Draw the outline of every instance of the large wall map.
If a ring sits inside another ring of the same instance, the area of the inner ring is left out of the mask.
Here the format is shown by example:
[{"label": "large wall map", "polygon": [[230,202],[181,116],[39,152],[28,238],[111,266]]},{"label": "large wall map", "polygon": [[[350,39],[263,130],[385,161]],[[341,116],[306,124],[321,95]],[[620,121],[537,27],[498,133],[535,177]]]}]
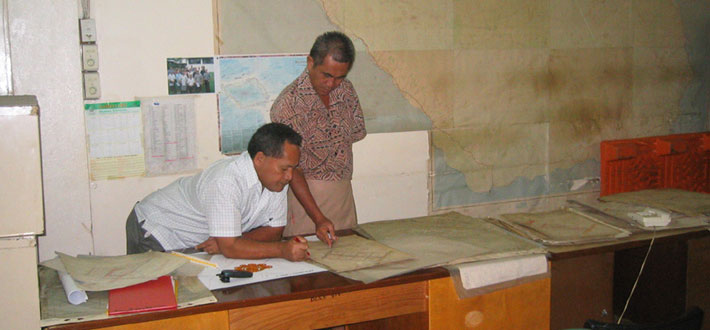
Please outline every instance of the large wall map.
[{"label": "large wall map", "polygon": [[[221,54],[268,53],[305,53],[320,32],[339,29],[352,37],[358,51],[355,65],[349,77],[360,95],[369,133],[430,129],[432,133],[433,209],[570,192],[575,180],[599,177],[599,142],[604,140],[707,130],[710,71],[708,67],[710,10],[708,1],[690,2],[613,0],[605,2],[498,0],[455,1],[297,0],[285,2],[274,0],[252,2],[222,0],[219,7]],[[577,188],[581,191],[599,188],[594,180]]]},{"label": "large wall map", "polygon": [[218,58],[219,78],[218,99],[220,111],[220,144],[222,153],[227,154],[239,153],[246,150],[249,140],[255,131],[262,125],[269,122],[269,113],[271,106],[283,88],[301,74],[306,66],[306,55],[263,56],[226,56]]}]

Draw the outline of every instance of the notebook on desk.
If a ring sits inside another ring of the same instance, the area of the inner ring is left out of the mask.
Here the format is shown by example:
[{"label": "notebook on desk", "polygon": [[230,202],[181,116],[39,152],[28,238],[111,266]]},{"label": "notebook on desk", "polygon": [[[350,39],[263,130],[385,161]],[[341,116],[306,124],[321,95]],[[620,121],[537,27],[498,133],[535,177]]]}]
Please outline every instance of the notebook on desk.
[{"label": "notebook on desk", "polygon": [[114,289],[109,291],[108,315],[118,315],[143,312],[154,311],[177,309],[177,304],[175,288],[171,276],[166,275],[158,278],[158,279],[122,288]]}]

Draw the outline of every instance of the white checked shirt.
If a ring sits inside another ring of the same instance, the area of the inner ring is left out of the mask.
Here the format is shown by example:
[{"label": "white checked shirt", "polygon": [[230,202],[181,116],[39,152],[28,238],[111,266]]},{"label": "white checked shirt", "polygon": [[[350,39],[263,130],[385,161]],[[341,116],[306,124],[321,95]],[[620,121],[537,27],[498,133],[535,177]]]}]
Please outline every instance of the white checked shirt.
[{"label": "white checked shirt", "polygon": [[287,186],[280,192],[273,192],[264,188],[259,180],[252,161],[247,152],[243,152],[241,155],[227,158],[217,161],[200,173],[193,176],[180,178],[166,187],[149,195],[134,207],[139,221],[146,220],[142,227],[157,239],[166,250],[172,250],[193,247],[205,241],[210,237],[238,237],[243,233],[262,226],[280,227],[286,225]]}]

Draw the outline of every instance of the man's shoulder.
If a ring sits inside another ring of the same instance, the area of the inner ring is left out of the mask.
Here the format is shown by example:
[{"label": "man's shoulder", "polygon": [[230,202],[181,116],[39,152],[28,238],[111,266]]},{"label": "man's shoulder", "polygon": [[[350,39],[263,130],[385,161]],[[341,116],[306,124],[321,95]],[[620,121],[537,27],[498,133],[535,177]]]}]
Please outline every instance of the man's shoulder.
[{"label": "man's shoulder", "polygon": [[352,83],[348,78],[345,78],[341,83],[339,87],[341,87],[343,90],[353,94],[356,96],[357,96],[354,85]]},{"label": "man's shoulder", "polygon": [[298,91],[298,85],[299,87],[298,79],[297,79],[293,81],[282,90],[279,95],[276,99],[275,103],[281,101],[283,101],[291,99],[295,97]]},{"label": "man's shoulder", "polygon": [[295,81],[282,90],[278,97],[275,99],[271,107],[270,111],[273,121],[274,119],[273,115],[281,116],[285,115],[291,112],[290,108],[291,109],[298,98],[298,85]]},{"label": "man's shoulder", "polygon": [[240,165],[239,156],[229,156],[218,160],[209,165],[202,173],[203,178],[210,178],[214,180],[218,180],[233,175],[233,173],[238,173]]}]

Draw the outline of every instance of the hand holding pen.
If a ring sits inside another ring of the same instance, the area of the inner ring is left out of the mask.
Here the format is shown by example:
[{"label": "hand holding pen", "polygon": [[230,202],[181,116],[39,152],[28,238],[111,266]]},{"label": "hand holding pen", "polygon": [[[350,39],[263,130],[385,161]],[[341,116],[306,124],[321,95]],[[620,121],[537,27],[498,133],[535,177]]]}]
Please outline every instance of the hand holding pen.
[{"label": "hand holding pen", "polygon": [[333,223],[329,219],[325,218],[316,224],[316,235],[321,241],[325,243],[330,247],[332,247],[332,245],[337,239],[335,233],[335,229]]},{"label": "hand holding pen", "polygon": [[286,259],[292,261],[302,261],[307,259],[310,257],[310,253],[308,251],[308,243],[302,236],[296,236],[291,239],[283,244],[282,249],[282,256]]}]

